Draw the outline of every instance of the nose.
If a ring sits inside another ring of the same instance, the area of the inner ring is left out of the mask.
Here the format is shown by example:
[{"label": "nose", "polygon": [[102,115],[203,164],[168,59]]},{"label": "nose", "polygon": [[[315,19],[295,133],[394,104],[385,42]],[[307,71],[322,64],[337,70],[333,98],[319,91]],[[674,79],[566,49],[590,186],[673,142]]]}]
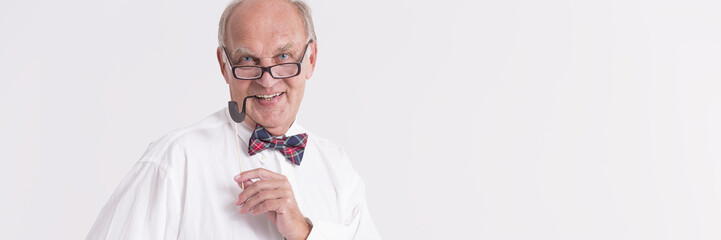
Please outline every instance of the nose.
[{"label": "nose", "polygon": [[[263,71],[261,78],[255,80],[257,83],[265,88],[270,88],[280,80],[281,79],[277,79],[273,78],[269,71],[265,71],[264,73]],[[263,66],[272,66],[272,62],[260,62],[264,65],[260,65]]]}]

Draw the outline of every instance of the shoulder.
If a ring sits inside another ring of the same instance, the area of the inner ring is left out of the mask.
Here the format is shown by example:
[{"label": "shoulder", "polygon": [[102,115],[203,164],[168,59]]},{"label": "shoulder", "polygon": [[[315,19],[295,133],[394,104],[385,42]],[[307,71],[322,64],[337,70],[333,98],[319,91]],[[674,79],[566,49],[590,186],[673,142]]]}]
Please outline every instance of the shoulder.
[{"label": "shoulder", "polygon": [[157,164],[162,168],[166,168],[172,163],[173,159],[181,158],[185,156],[186,151],[190,148],[197,147],[203,145],[212,144],[211,141],[218,139],[225,131],[229,126],[223,109],[209,116],[194,124],[174,130],[154,141],[150,143],[147,149],[141,158],[139,162],[152,162]]}]

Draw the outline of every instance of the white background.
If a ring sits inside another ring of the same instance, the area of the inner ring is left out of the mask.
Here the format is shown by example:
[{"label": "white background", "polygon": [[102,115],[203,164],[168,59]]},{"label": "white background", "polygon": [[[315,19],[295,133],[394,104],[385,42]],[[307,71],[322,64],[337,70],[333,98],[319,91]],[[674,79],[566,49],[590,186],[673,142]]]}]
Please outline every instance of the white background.
[{"label": "white background", "polygon": [[[299,120],[307,128],[344,146],[366,183],[371,213],[381,234],[387,239],[721,239],[721,20],[719,1],[558,1],[416,1],[311,1],[319,40],[319,57],[315,74],[308,84]],[[0,4],[0,191],[0,239],[83,239],[106,200],[150,142],[176,128],[191,124],[227,105],[228,91],[215,61],[217,22],[227,1],[183,1],[3,0]]]}]

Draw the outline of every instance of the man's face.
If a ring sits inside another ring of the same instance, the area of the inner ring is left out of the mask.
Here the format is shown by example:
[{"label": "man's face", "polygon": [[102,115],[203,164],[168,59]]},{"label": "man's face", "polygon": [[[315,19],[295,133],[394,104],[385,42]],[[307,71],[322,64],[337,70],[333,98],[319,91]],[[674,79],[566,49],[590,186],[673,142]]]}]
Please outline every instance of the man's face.
[{"label": "man's face", "polygon": [[247,100],[245,122],[252,127],[257,123],[263,126],[273,135],[283,135],[295,119],[304,93],[305,83],[312,74],[314,68],[316,51],[315,43],[310,43],[304,56],[305,60],[301,59],[306,49],[307,38],[301,17],[293,5],[287,1],[258,1],[250,0],[239,4],[229,18],[227,24],[225,45],[231,66],[262,66],[267,67],[282,63],[293,62],[302,62],[300,75],[294,77],[282,79],[275,79],[267,72],[263,73],[262,78],[255,80],[240,80],[235,78],[221,48],[218,49],[218,59],[226,81],[229,85],[232,99],[240,104],[246,96],[256,96]]}]

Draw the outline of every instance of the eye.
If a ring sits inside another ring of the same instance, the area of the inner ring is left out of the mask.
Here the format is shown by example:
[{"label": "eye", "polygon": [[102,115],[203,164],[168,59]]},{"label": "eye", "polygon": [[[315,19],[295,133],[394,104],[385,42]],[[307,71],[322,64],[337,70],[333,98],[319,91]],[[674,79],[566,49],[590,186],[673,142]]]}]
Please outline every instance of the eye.
[{"label": "eye", "polygon": [[278,57],[282,60],[286,60],[290,58],[290,55],[286,53],[282,53],[284,54],[280,54]]},{"label": "eye", "polygon": [[252,58],[248,56],[244,57],[242,57],[241,60],[241,62],[249,62],[253,61],[253,58]]}]

